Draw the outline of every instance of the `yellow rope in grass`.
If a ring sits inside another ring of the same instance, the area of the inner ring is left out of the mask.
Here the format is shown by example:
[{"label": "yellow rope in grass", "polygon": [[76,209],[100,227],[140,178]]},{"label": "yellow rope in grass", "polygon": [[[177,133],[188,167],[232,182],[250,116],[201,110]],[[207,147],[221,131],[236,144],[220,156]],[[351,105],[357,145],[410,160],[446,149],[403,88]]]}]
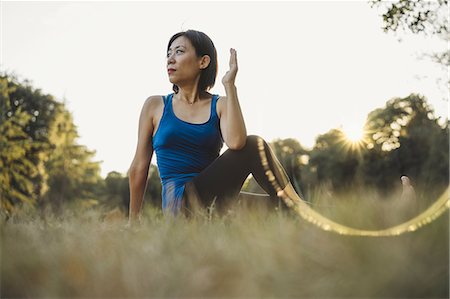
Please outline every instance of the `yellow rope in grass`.
[{"label": "yellow rope in grass", "polygon": [[[366,230],[349,227],[333,221],[318,213],[309,206],[294,192],[288,192],[282,197],[287,206],[289,207],[307,221],[326,231],[331,231],[342,235],[365,236],[376,237],[393,236],[397,236],[407,232],[412,232],[432,222],[450,208],[449,187],[429,208],[417,216],[401,224],[381,230]],[[269,180],[278,192],[282,191],[280,186],[269,167],[264,147],[264,142],[262,138],[258,138],[258,146],[262,165]],[[278,164],[276,167],[280,167]]]}]

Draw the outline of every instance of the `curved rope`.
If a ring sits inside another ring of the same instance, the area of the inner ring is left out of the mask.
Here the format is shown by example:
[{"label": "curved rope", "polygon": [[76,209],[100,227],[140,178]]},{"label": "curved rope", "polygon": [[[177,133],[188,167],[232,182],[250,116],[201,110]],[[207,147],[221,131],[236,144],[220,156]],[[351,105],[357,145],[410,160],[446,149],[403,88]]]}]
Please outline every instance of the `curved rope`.
[{"label": "curved rope", "polygon": [[[331,231],[342,235],[365,236],[375,237],[392,236],[397,236],[404,233],[414,231],[432,222],[450,208],[449,188],[426,210],[410,220],[398,225],[384,229],[378,230],[367,230],[354,228],[343,225],[331,220],[320,214],[307,205],[295,192],[290,192],[284,193],[282,189],[269,168],[266,154],[264,148],[264,140],[258,137],[258,146],[261,162],[265,170],[266,175],[279,195],[285,193],[281,197],[288,207],[289,207],[307,221],[326,231]],[[280,167],[278,164],[276,167]]]}]

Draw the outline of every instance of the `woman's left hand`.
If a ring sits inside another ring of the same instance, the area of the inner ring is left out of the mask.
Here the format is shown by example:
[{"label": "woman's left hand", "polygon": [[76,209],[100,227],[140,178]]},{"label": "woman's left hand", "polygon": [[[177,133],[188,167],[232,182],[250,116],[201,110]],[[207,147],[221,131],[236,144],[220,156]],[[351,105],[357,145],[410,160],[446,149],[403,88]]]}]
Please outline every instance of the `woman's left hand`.
[{"label": "woman's left hand", "polygon": [[227,71],[222,80],[222,83],[225,85],[234,85],[237,72],[238,68],[237,61],[237,57],[236,50],[232,48],[230,50],[230,61],[229,63],[230,69],[231,70]]}]

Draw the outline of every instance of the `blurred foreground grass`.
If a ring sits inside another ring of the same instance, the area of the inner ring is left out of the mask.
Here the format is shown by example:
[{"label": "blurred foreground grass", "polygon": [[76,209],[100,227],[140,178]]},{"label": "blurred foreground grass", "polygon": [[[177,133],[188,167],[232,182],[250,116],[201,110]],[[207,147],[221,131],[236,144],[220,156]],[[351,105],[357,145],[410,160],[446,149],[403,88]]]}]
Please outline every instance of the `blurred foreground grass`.
[{"label": "blurred foreground grass", "polygon": [[[125,229],[126,217],[122,215],[104,217],[104,213],[97,209],[84,211],[67,209],[60,217],[48,216],[42,217],[28,212],[1,222],[1,297],[42,298],[76,297],[81,298],[194,297],[282,298],[286,297],[329,298],[349,297],[360,298],[449,298],[449,211],[433,222],[417,231],[394,237],[371,238],[343,236],[321,230],[285,210],[274,210],[263,204],[237,204],[229,214],[206,219],[191,219],[164,217],[159,210],[147,205],[144,209],[142,225],[136,228]],[[334,220],[357,228],[378,229],[400,223],[412,213],[397,203],[368,196],[364,200],[357,196],[329,199],[322,196],[314,208]]]}]

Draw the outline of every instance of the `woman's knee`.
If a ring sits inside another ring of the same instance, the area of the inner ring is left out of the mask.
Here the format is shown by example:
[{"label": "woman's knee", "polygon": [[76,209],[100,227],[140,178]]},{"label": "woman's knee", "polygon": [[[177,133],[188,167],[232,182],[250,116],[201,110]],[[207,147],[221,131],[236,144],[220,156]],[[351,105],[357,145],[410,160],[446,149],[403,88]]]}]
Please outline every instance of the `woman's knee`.
[{"label": "woman's knee", "polygon": [[248,135],[246,138],[246,142],[244,147],[238,150],[234,150],[232,151],[234,155],[243,155],[243,157],[247,157],[244,159],[255,157],[259,153],[262,151],[267,150],[268,145],[266,141],[261,137],[257,135]]},{"label": "woman's knee", "polygon": [[267,146],[267,142],[261,137],[257,135],[248,135],[246,140],[246,144],[244,148],[257,149],[259,149],[260,146]]}]

